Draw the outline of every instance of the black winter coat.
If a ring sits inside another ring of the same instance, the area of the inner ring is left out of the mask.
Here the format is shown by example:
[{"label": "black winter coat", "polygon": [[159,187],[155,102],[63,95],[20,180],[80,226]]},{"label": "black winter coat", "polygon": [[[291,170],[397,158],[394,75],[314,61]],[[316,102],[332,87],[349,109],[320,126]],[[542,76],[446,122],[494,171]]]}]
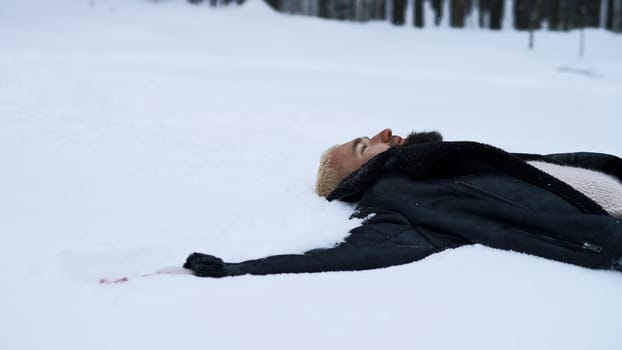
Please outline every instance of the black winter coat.
[{"label": "black winter coat", "polygon": [[529,165],[526,160],[537,160],[601,171],[622,180],[622,159],[610,155],[585,152],[547,155],[511,154],[491,146],[473,142],[439,142],[413,145],[389,150],[378,155],[346,179],[329,195],[328,200],[359,201],[353,217],[366,218],[360,227],[353,229],[345,241],[332,248],[311,250],[303,254],[274,256],[237,263],[226,263],[214,256],[197,253],[191,254],[184,265],[198,276],[222,277],[235,275],[357,270],[371,269],[409,263],[448,248],[477,243],[496,248],[517,251],[591,268],[622,270],[622,222],[606,213],[598,204],[565,183]]}]

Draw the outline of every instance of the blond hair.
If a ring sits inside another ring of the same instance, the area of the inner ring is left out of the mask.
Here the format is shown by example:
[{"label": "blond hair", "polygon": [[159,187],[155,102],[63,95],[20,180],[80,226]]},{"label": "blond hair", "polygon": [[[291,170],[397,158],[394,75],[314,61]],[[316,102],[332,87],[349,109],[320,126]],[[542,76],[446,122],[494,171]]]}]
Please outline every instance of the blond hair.
[{"label": "blond hair", "polygon": [[320,163],[316,179],[316,183],[315,190],[318,195],[322,197],[326,197],[337,187],[344,177],[339,170],[334,168],[331,164],[331,153],[340,145],[335,145],[324,151],[320,158]]}]

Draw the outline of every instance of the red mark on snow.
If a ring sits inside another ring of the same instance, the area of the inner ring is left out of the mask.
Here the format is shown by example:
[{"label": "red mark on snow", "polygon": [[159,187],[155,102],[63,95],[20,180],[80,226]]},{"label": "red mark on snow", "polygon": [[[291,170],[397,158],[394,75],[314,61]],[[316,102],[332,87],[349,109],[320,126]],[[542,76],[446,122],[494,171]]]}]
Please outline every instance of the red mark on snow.
[{"label": "red mark on snow", "polygon": [[114,280],[110,280],[103,278],[99,280],[99,283],[102,284],[122,283],[128,282],[128,277],[124,277]]}]

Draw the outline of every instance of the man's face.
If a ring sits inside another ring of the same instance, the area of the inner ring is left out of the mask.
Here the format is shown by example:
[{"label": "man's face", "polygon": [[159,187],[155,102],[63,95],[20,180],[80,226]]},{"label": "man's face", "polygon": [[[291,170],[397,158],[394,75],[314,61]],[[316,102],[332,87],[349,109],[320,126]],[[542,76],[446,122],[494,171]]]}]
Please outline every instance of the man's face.
[{"label": "man's face", "polygon": [[330,166],[346,174],[350,174],[357,170],[368,161],[376,155],[385,151],[391,147],[402,145],[405,141],[402,137],[392,135],[391,129],[386,128],[371,138],[367,137],[360,137],[343,144],[336,148],[331,152],[331,157]]}]

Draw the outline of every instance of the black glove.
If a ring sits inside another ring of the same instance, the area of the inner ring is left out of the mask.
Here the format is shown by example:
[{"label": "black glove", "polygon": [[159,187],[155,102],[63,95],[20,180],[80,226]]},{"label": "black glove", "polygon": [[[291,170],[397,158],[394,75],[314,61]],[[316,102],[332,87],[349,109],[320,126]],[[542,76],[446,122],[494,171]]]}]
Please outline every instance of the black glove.
[{"label": "black glove", "polygon": [[226,271],[226,265],[223,260],[217,257],[210,255],[195,252],[189,255],[183,267],[192,270],[195,275],[201,277],[224,277],[228,275]]}]

